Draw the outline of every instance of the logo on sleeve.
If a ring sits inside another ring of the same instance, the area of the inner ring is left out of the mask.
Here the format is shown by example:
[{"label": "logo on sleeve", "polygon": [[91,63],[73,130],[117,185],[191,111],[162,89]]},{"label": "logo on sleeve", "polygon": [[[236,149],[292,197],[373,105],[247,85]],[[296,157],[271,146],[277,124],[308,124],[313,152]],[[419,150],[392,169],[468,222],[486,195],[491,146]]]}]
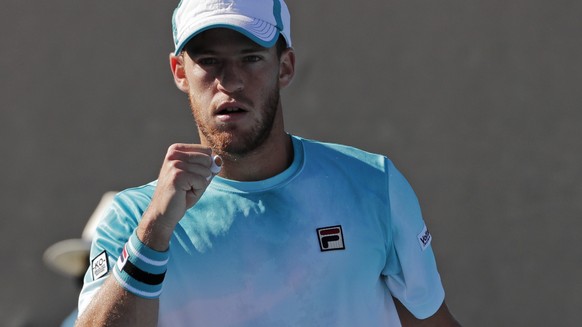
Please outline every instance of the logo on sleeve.
[{"label": "logo on sleeve", "polygon": [[93,277],[93,280],[96,280],[104,276],[109,272],[108,257],[106,251],[103,251],[91,261],[91,269]]},{"label": "logo on sleeve", "polygon": [[342,250],[346,249],[345,248],[341,224],[336,226],[326,227],[322,228],[318,228],[317,231],[321,251]]},{"label": "logo on sleeve", "polygon": [[420,234],[417,236],[422,250],[424,251],[430,245],[432,238],[432,237],[426,226],[426,224]]}]

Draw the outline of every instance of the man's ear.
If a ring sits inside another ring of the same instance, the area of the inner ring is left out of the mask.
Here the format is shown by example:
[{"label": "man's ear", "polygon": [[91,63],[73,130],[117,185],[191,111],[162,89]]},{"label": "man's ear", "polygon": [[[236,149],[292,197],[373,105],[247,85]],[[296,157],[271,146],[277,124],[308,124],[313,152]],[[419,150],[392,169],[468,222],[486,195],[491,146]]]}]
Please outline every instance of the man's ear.
[{"label": "man's ear", "polygon": [[169,58],[171,70],[173,75],[175,84],[176,84],[177,88],[186,93],[190,92],[189,91],[189,86],[188,81],[186,77],[186,73],[184,59],[183,55],[175,55],[174,53],[170,53]]},{"label": "man's ear", "polygon": [[284,88],[289,85],[290,85],[292,80],[294,76],[295,66],[295,56],[294,52],[292,48],[287,48],[289,49],[284,50],[280,57],[279,74],[279,84],[280,88]]}]

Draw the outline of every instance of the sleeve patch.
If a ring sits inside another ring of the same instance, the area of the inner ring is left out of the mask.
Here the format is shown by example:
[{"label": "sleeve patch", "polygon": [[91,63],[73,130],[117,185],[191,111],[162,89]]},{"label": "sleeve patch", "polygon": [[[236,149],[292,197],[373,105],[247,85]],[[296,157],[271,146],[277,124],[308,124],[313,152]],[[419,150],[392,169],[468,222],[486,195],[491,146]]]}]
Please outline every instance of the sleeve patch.
[{"label": "sleeve patch", "polygon": [[109,271],[108,257],[106,251],[103,251],[91,261],[91,268],[93,279],[94,280],[96,280],[106,275]]},{"label": "sleeve patch", "polygon": [[418,234],[417,238],[418,238],[422,251],[426,250],[426,249],[430,244],[432,240],[432,237],[425,224],[424,227],[420,234]]}]

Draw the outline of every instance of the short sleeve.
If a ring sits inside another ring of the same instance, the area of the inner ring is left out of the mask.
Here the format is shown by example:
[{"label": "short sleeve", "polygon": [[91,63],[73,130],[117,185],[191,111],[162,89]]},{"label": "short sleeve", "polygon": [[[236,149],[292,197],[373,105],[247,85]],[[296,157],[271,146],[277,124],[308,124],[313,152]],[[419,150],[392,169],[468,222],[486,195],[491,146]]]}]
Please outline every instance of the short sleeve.
[{"label": "short sleeve", "polygon": [[137,226],[138,221],[141,217],[143,213],[143,205],[130,201],[126,190],[116,195],[110,207],[106,210],[97,227],[95,233],[90,250],[89,267],[84,277],[84,284],[79,296],[78,306],[79,316],[83,313],[99,290],[111,272],[119,256],[124,245]]},{"label": "short sleeve", "polygon": [[430,244],[432,239],[423,219],[417,198],[409,183],[391,162],[387,160],[388,191],[390,210],[390,222],[391,242],[388,246],[389,257],[383,271],[387,285],[392,295],[398,299],[414,316],[420,319],[424,319],[433,315],[444,302],[444,291],[437,268],[435,258]]}]

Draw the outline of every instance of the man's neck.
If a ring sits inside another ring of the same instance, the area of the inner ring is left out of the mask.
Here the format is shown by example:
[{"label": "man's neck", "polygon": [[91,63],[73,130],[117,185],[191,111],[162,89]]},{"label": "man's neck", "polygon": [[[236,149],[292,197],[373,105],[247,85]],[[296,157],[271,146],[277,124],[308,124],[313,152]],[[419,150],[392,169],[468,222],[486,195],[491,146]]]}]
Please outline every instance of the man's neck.
[{"label": "man's neck", "polygon": [[293,160],[294,154],[293,145],[290,135],[282,130],[276,134],[272,134],[264,144],[254,151],[244,156],[233,159],[227,157],[223,158],[223,162],[222,169],[219,176],[229,179],[239,181],[260,181],[274,176],[282,172],[290,166]]}]

